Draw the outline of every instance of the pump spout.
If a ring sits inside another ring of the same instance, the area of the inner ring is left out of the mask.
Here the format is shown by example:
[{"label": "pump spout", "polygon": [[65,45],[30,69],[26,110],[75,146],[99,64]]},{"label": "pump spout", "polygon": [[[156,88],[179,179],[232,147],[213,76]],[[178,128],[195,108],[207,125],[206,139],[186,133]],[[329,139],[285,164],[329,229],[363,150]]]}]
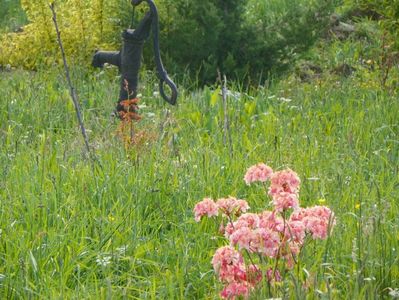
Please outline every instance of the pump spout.
[{"label": "pump spout", "polygon": [[97,67],[100,68],[104,67],[104,64],[107,63],[116,66],[120,69],[120,62],[121,58],[120,55],[120,51],[96,51],[96,52],[93,57],[92,64],[93,67]]}]

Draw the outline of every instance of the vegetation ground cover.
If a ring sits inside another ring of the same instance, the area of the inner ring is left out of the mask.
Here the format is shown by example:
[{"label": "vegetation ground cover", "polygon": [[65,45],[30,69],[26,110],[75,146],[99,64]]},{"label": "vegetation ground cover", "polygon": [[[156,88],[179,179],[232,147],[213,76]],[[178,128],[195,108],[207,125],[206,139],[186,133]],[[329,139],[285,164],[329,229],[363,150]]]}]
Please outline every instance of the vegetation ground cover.
[{"label": "vegetation ground cover", "polygon": [[[220,225],[205,219],[198,226],[192,211],[195,204],[206,196],[217,198],[230,195],[247,199],[252,211],[261,211],[271,206],[260,187],[246,185],[243,179],[247,167],[262,161],[282,169],[289,166],[301,176],[301,202],[304,206],[327,205],[335,212],[337,224],[329,240],[308,247],[301,257],[307,268],[300,270],[298,280],[311,282],[307,289],[295,288],[291,279],[276,287],[273,296],[302,299],[372,299],[393,297],[399,288],[399,205],[399,138],[397,69],[392,69],[387,82],[382,83],[383,68],[378,40],[351,40],[322,42],[308,54],[324,71],[305,81],[295,72],[278,81],[269,80],[265,85],[250,90],[229,81],[228,112],[233,151],[225,144],[223,131],[224,111],[217,85],[195,90],[188,81],[179,83],[180,94],[178,107],[166,106],[157,94],[157,84],[151,71],[141,75],[141,121],[134,126],[139,139],[136,145],[127,146],[118,134],[119,122],[111,116],[119,86],[116,70],[88,71],[74,66],[72,76],[81,100],[85,124],[98,162],[93,164],[87,158],[62,72],[56,68],[31,72],[20,70],[0,72],[0,297],[6,299],[120,299],[216,299],[221,286],[217,281],[210,262],[213,254],[226,241],[215,233]],[[345,63],[356,69],[345,77],[333,68]],[[266,295],[253,295],[262,300]]]},{"label": "vegetation ground cover", "polygon": [[334,298],[376,296],[398,285],[398,163],[398,103],[396,97],[374,86],[375,80],[362,78],[364,74],[346,79],[333,77],[315,84],[297,84],[292,80],[248,94],[237,94],[229,99],[233,153],[231,157],[223,141],[221,126],[223,114],[220,100],[212,102],[212,89],[195,92],[182,91],[178,108],[165,107],[153,93],[155,84],[148,79],[142,87],[143,120],[139,125],[146,135],[145,143],[126,149],[115,133],[118,125],[110,117],[118,83],[102,73],[81,77],[75,72],[76,82],[83,104],[85,122],[102,167],[94,167],[81,155],[84,150],[62,76],[57,72],[16,72],[2,74],[1,151],[1,214],[2,296],[55,298],[124,296],[143,298],[213,298],[215,287],[209,257],[219,242],[219,237],[205,234],[215,224],[204,222],[199,229],[193,220],[192,206],[205,195],[216,197],[234,195],[247,199],[253,208],[262,208],[267,206],[261,190],[246,187],[241,177],[248,166],[259,161],[273,162],[275,166],[292,166],[303,176],[302,201],[307,205],[327,203],[337,214],[337,224],[332,239],[320,248],[310,249],[305,258],[314,280],[310,295],[329,295]]}]

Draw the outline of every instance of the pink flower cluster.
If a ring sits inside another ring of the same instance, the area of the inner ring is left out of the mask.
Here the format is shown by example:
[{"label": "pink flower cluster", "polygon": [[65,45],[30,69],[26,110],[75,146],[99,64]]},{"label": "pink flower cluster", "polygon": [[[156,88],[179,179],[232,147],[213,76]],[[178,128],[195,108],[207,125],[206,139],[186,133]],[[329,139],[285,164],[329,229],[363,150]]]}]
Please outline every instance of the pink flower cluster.
[{"label": "pink flower cluster", "polygon": [[261,270],[255,265],[251,264],[248,268],[245,264],[244,260],[240,252],[239,252],[230,246],[223,246],[217,250],[213,257],[212,262],[213,267],[220,281],[226,284],[220,295],[222,298],[233,299],[237,296],[242,296],[247,298],[250,292],[262,278]]},{"label": "pink flower cluster", "polygon": [[210,198],[206,198],[200,202],[196,204],[194,209],[195,217],[195,221],[198,222],[200,221],[201,217],[206,215],[209,217],[217,216],[218,214],[218,207],[215,202],[211,199]]},{"label": "pink flower cluster", "polygon": [[[300,208],[299,201],[300,179],[296,173],[289,169],[275,172],[267,165],[260,163],[249,168],[244,177],[245,181],[248,185],[256,181],[265,182],[270,179],[270,186],[268,192],[272,199],[273,211],[266,210],[260,213],[246,213],[249,208],[247,201],[231,197],[218,199],[215,203],[212,199],[206,198],[194,207],[195,219],[198,223],[202,216],[212,217],[220,215],[228,220],[220,226],[220,231],[229,240],[230,245],[219,248],[213,256],[212,263],[219,280],[224,284],[224,288],[220,294],[222,298],[235,299],[238,295],[247,298],[252,290],[264,279],[270,283],[282,280],[277,266],[290,269],[297,263],[297,257],[307,241],[306,237],[310,236],[314,239],[326,239],[335,223],[334,213],[326,206],[317,206],[306,208]],[[251,263],[246,267],[242,252],[251,257],[252,253],[256,257],[267,257],[276,261],[272,266],[268,266],[263,273],[260,268],[256,266],[250,257]]]},{"label": "pink flower cluster", "polygon": [[[301,234],[303,237],[307,233],[311,234],[313,239],[326,239],[329,233],[329,230],[334,226],[336,222],[334,214],[328,207],[322,206],[316,206],[308,208],[301,208],[293,213],[290,217],[289,224],[300,224],[303,228]],[[291,229],[294,225],[291,225]]]},{"label": "pink flower cluster", "polygon": [[258,163],[248,169],[244,177],[244,181],[249,185],[254,182],[265,182],[270,179],[269,195],[273,198],[272,202],[278,212],[291,208],[295,209],[299,207],[299,202],[298,198],[300,181],[298,175],[290,169],[274,172],[272,168],[263,163]]},{"label": "pink flower cluster", "polygon": [[206,215],[209,217],[217,216],[220,211],[224,215],[229,217],[232,216],[237,216],[244,212],[246,212],[249,208],[247,201],[235,198],[230,196],[231,197],[218,199],[216,202],[210,198],[206,198],[202,201],[196,204],[194,208],[195,219],[198,223],[202,217]]},{"label": "pink flower cluster", "polygon": [[270,182],[271,182],[269,190],[269,194],[272,196],[279,193],[284,192],[292,194],[298,194],[299,192],[300,180],[298,176],[295,172],[290,169],[286,169],[281,171],[275,172],[271,175]]},{"label": "pink flower cluster", "polygon": [[269,215],[266,219],[264,214],[260,215],[248,213],[239,217],[235,222],[226,224],[225,235],[233,246],[238,245],[239,249],[245,249],[253,253],[258,253],[263,254],[269,257],[276,257],[280,242],[280,237],[277,228],[281,228],[274,222],[275,220],[274,215]]},{"label": "pink flower cluster", "polygon": [[277,211],[282,211],[286,210],[290,208],[297,209],[299,206],[299,190],[300,180],[298,176],[295,172],[290,169],[279,171],[272,174],[270,180],[269,194],[272,198],[273,205]]},{"label": "pink flower cluster", "polygon": [[258,181],[262,182],[266,182],[270,178],[273,173],[273,169],[263,163],[259,163],[259,164],[253,166],[248,169],[244,177],[244,179],[247,185],[249,185],[254,182]]},{"label": "pink flower cluster", "polygon": [[237,216],[244,212],[246,212],[249,208],[247,201],[235,198],[236,197],[231,197],[218,199],[216,202],[216,204],[221,212],[226,216],[232,216],[236,215]]}]

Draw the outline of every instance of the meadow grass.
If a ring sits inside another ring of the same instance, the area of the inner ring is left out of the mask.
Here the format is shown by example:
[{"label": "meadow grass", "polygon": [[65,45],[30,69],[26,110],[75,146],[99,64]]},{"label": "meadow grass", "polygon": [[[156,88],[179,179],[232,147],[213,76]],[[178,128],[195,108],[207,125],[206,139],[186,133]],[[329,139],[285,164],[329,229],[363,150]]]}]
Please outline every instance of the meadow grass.
[{"label": "meadow grass", "polygon": [[[390,289],[399,288],[398,233],[399,165],[399,133],[397,89],[382,89],[378,83],[378,73],[364,69],[347,78],[330,75],[310,83],[300,83],[293,77],[244,94],[237,85],[228,86],[233,93],[228,97],[228,112],[231,125],[232,153],[224,140],[223,125],[224,116],[222,103],[214,86],[195,91],[181,89],[177,107],[168,106],[154,93],[156,85],[151,74],[143,75],[141,87],[142,121],[134,126],[144,136],[137,145],[127,147],[117,133],[119,121],[111,117],[118,91],[118,80],[114,71],[91,73],[74,70],[73,77],[81,100],[85,124],[98,162],[92,163],[87,157],[62,72],[56,70],[1,73],[0,82],[0,172],[0,298],[7,299],[215,299],[221,287],[215,278],[210,261],[215,250],[226,241],[216,233],[219,225],[211,220],[195,223],[192,211],[194,204],[207,196],[217,198],[231,195],[247,199],[254,213],[271,206],[261,187],[244,185],[243,176],[248,166],[262,161],[276,168],[290,167],[298,173],[302,181],[300,197],[302,206],[321,204],[329,206],[337,215],[337,223],[331,238],[323,242],[313,243],[306,248],[301,260],[306,268],[298,271],[298,280],[310,279],[310,287],[306,292],[287,283],[278,287],[273,296],[302,299],[371,299],[387,297]],[[254,295],[254,299],[264,299],[267,295]]]}]

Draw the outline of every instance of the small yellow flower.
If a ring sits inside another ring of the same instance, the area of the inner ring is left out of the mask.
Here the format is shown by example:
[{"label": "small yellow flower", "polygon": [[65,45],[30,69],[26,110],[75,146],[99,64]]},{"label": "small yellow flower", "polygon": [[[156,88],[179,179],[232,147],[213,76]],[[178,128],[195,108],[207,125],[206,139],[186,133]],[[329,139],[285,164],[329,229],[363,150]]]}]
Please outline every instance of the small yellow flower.
[{"label": "small yellow flower", "polygon": [[115,221],[115,217],[114,217],[111,215],[109,215],[108,218],[109,222],[111,222]]},{"label": "small yellow flower", "polygon": [[360,209],[361,206],[360,203],[358,203],[355,205],[355,209]]},{"label": "small yellow flower", "polygon": [[317,201],[321,204],[322,204],[326,203],[326,199],[322,198],[321,198]]}]

